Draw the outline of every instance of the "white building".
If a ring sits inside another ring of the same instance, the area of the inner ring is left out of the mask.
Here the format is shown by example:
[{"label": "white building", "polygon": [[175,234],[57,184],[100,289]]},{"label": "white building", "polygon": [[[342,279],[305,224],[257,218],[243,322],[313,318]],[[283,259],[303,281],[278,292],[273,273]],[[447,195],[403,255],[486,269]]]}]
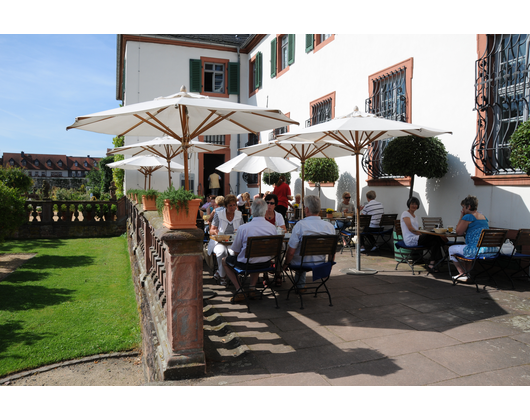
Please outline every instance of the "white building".
[{"label": "white building", "polygon": [[[442,216],[446,225],[457,223],[460,211],[460,201],[469,194],[478,196],[480,210],[489,218],[491,226],[516,229],[530,226],[530,177],[511,168],[506,157],[506,142],[517,123],[528,119],[530,92],[530,35],[390,35],[298,34],[284,35],[118,35],[117,97],[127,105],[178,92],[183,84],[191,91],[226,100],[280,109],[303,127],[309,119],[313,124],[351,112],[354,107],[404,121],[451,131],[452,135],[439,136],[448,151],[449,171],[443,179],[415,178],[414,193],[421,201],[420,215]],[[409,180],[381,173],[380,162],[373,158],[373,150],[365,154],[364,168],[371,168],[369,173],[360,169],[362,199],[368,190],[375,190],[387,213],[400,213],[405,209],[409,191]],[[229,152],[192,156],[190,169],[195,192],[208,193],[207,178],[214,168],[238,154],[238,148],[258,141],[252,136],[242,135],[225,137]],[[355,157],[337,158],[341,177],[334,187],[322,188],[321,195],[323,207],[335,207],[346,188],[354,194]],[[257,185],[247,183],[243,177],[235,173],[225,176],[222,193],[257,192]],[[126,189],[143,186],[143,178],[132,171],[126,171]],[[167,188],[167,176],[159,171],[153,175],[153,186],[161,191]],[[301,184],[297,173],[293,173],[291,183],[293,193],[300,192]],[[259,142],[268,142],[274,133],[261,132]],[[126,138],[126,143],[149,139]],[[315,191],[305,183],[305,194]],[[207,141],[223,141],[216,137]]]}]

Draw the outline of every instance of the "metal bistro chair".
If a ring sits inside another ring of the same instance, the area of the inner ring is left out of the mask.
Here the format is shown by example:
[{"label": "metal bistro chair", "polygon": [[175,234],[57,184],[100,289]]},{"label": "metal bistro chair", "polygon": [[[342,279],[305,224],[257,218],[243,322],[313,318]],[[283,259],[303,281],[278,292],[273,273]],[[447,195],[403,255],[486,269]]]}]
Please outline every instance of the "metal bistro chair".
[{"label": "metal bistro chair", "polygon": [[429,231],[434,229],[435,228],[443,228],[443,224],[442,217],[422,217],[422,226],[424,230],[428,230]]},{"label": "metal bistro chair", "polygon": [[[500,260],[505,263],[506,268],[503,268],[504,274],[509,278],[513,288],[515,288],[513,281],[516,278],[530,278],[530,254],[522,252],[524,247],[530,246],[530,229],[520,229],[513,243],[514,248],[510,255],[500,254]],[[512,264],[511,265],[512,260],[517,262],[517,267],[515,272],[510,275],[505,271],[511,268]],[[522,264],[524,259],[526,261],[526,265]],[[520,276],[515,276],[520,273],[524,274]]]},{"label": "metal bistro chair", "polygon": [[423,258],[424,252],[428,250],[421,245],[411,246],[407,246],[403,240],[402,231],[401,227],[400,220],[395,220],[394,223],[394,255],[397,262],[395,269],[396,271],[400,263],[406,263],[411,269],[414,276],[414,266],[419,263],[423,262]]},{"label": "metal bistro chair", "polygon": [[[357,219],[353,219],[352,225],[348,228],[340,231],[341,238],[346,238],[347,242],[347,245],[341,249],[341,255],[344,249],[350,249],[351,256],[353,257],[353,248],[356,246],[353,240],[355,236],[356,232],[356,224],[359,223],[359,230],[361,235],[365,227],[369,226],[371,219],[372,215],[360,215],[357,223]],[[360,240],[358,237],[357,239],[358,243]]]},{"label": "metal bistro chair", "polygon": [[[338,239],[338,235],[303,235],[300,251],[301,261],[299,265],[291,264],[287,267],[288,271],[286,273],[293,285],[289,290],[286,299],[288,299],[292,290],[300,296],[301,309],[304,309],[302,296],[304,292],[314,290],[314,298],[319,293],[327,293],[329,300],[329,306],[333,306],[330,293],[325,283],[329,280],[331,272],[332,266],[336,264],[334,260]],[[309,285],[306,280],[305,290],[299,290],[295,276],[296,272],[301,273],[311,271],[313,274],[313,282],[319,283]],[[305,258],[311,256],[320,256],[322,255],[327,256],[327,261],[315,263],[311,262],[304,262]]]},{"label": "metal bistro chair", "polygon": [[[248,312],[250,312],[249,301],[249,290],[246,283],[251,273],[270,273],[274,272],[281,262],[282,246],[284,235],[271,235],[265,236],[248,237],[245,255],[246,261],[245,267],[241,268],[229,263],[226,263],[235,271],[240,287],[234,293],[234,297],[240,294],[244,294]],[[269,263],[264,263],[262,268],[254,268],[249,267],[249,260],[256,257],[270,257]],[[276,308],[278,308],[278,303],[274,289],[267,287],[254,291],[260,294],[260,299],[262,299],[265,291],[269,290],[275,300]]]},{"label": "metal bistro chair", "polygon": [[[471,274],[477,263],[483,268],[484,268],[490,280],[492,279],[497,287],[496,281],[492,277],[491,269],[487,270],[484,265],[487,263],[494,263],[499,258],[501,249],[506,237],[508,230],[502,229],[483,229],[477,245],[476,252],[473,257],[466,257],[461,254],[452,254],[459,262],[468,264],[472,263],[470,268],[466,270],[464,274],[460,275],[453,279],[453,285],[456,285],[459,277],[465,276],[474,281],[478,293],[479,291],[478,283],[476,281],[476,276],[472,278]],[[491,247],[496,248],[496,251],[481,253],[479,253],[481,247]],[[487,288],[484,285],[484,290]]]}]

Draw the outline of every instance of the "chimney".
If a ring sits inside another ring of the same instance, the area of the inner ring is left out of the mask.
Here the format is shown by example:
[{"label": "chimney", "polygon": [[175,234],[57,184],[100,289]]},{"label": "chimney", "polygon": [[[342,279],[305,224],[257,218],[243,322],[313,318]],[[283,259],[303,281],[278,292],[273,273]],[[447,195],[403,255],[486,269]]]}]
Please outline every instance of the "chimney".
[{"label": "chimney", "polygon": [[21,152],[21,156],[23,157],[24,156],[24,152],[22,150]]}]

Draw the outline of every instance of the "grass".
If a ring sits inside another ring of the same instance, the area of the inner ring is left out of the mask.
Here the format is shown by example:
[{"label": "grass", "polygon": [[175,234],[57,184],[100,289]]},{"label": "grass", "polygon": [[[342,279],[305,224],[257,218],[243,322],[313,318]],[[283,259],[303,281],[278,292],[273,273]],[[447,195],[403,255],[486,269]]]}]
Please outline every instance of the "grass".
[{"label": "grass", "polygon": [[0,246],[0,253],[38,253],[0,283],[0,377],[49,364],[96,354],[135,349],[139,348],[141,339],[139,319],[125,236],[116,238],[46,239],[19,241],[8,241]]}]

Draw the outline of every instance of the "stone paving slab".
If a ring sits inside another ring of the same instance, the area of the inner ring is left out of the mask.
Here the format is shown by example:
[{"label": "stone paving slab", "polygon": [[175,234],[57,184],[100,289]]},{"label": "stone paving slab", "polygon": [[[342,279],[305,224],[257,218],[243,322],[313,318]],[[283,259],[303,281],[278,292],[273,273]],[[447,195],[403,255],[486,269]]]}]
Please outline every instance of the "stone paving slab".
[{"label": "stone paving slab", "polygon": [[442,381],[431,385],[444,386],[530,386],[530,366],[528,365],[522,366],[514,367],[487,372],[451,379],[446,381]]}]

